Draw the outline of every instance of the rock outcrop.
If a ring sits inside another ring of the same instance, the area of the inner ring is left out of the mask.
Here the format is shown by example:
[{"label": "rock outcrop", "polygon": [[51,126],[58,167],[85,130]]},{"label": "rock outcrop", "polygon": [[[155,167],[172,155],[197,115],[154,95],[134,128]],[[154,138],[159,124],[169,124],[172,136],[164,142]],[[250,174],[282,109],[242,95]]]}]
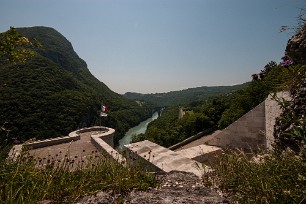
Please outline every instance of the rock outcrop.
[{"label": "rock outcrop", "polygon": [[306,64],[306,25],[304,25],[294,36],[289,39],[286,47],[285,54],[286,55],[288,56],[292,59],[294,63],[302,64]]}]

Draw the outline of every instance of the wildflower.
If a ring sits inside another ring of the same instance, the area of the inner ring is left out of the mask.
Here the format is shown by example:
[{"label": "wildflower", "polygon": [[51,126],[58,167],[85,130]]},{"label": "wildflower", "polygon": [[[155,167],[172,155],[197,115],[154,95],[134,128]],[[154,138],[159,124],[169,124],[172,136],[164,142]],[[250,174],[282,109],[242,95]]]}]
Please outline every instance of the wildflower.
[{"label": "wildflower", "polygon": [[281,58],[282,60],[283,61],[279,64],[283,67],[287,67],[286,68],[293,64],[293,60],[288,56],[285,56]]}]

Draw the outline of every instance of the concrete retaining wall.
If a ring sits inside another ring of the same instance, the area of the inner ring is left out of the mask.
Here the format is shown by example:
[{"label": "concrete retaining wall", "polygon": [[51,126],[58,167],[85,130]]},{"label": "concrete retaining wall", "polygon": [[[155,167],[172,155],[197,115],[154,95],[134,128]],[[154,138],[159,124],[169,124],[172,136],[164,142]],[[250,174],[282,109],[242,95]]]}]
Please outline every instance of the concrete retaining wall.
[{"label": "concrete retaining wall", "polygon": [[115,130],[111,128],[99,126],[94,126],[92,127],[86,128],[78,130],[75,131],[70,133],[69,136],[73,136],[78,135],[82,133],[89,132],[91,132],[91,142],[98,150],[102,155],[106,157],[123,165],[125,165],[126,161],[124,157],[120,154],[113,148],[114,146],[113,138],[115,133]]},{"label": "concrete retaining wall", "polygon": [[34,149],[41,148],[45,147],[59,144],[66,143],[73,141],[79,140],[80,138],[80,136],[78,135],[69,136],[71,135],[67,136],[61,137],[47,139],[43,140],[38,140],[34,142],[26,144],[23,144],[22,146],[27,149]]},{"label": "concrete retaining wall", "polygon": [[42,148],[54,145],[71,142],[71,141],[75,141],[80,139],[80,133],[91,132],[91,141],[93,144],[99,151],[102,155],[112,159],[122,164],[125,164],[125,159],[113,148],[114,144],[113,139],[115,130],[111,128],[99,126],[95,126],[93,127],[85,128],[81,129],[71,132],[68,136],[36,141],[31,143],[20,145],[15,145],[9,153],[9,158],[15,158],[19,156],[23,148],[29,149],[33,149]]},{"label": "concrete retaining wall", "polygon": [[211,128],[208,129],[203,131],[186,139],[181,142],[178,143],[174,145],[169,147],[168,149],[173,150],[175,150],[187,144],[188,144],[193,141],[198,139],[205,135],[212,133],[213,129]]},{"label": "concrete retaining wall", "polygon": [[[103,130],[105,131],[99,131],[92,133],[91,138],[91,142],[98,150],[102,155],[110,159],[119,163],[119,164],[126,165],[126,159],[113,148],[113,138],[115,131],[115,130],[111,128],[107,128]],[[90,129],[92,130],[90,131],[95,131],[94,127]],[[108,129],[107,130],[107,131],[104,130]]]},{"label": "concrete retaining wall", "polygon": [[80,129],[70,133],[69,136],[73,136],[78,135],[81,133],[90,132],[92,132],[92,135],[99,134],[107,144],[113,148],[114,146],[113,138],[114,136],[115,130],[111,128],[100,126],[94,126],[92,127]]}]

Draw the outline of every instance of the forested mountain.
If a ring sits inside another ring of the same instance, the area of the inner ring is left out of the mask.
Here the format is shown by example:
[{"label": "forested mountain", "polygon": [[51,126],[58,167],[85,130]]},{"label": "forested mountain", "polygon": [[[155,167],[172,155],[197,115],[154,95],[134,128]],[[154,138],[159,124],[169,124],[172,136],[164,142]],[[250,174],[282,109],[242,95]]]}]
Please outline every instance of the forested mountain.
[{"label": "forested mountain", "polygon": [[[181,107],[178,106],[166,107],[158,119],[149,124],[148,128],[145,134],[141,134],[133,138],[133,142],[144,140],[149,140],[167,147],[171,146],[199,132],[209,128],[215,129],[221,129],[225,128],[246,113],[263,101],[269,94],[284,89],[285,84],[295,80],[295,73],[305,73],[305,66],[296,65],[290,69],[276,64],[275,62],[271,62],[266,65],[260,74],[254,74],[253,79],[246,87],[231,94],[226,94],[215,96],[205,99],[194,101]],[[185,111],[185,115],[181,118],[177,117],[181,108]]]},{"label": "forested mountain", "polygon": [[116,142],[128,128],[135,125],[151,114],[151,110],[145,103],[140,106],[135,102],[124,97],[110,90],[105,84],[101,82],[92,75],[88,69],[85,61],[80,58],[73,49],[71,43],[62,35],[53,28],[43,27],[33,27],[29,28],[20,28],[16,29],[20,34],[32,40],[36,39],[42,45],[42,49],[34,50],[38,53],[30,60],[23,64],[0,64],[0,125],[5,127],[9,132],[9,137],[21,140],[25,140],[31,138],[46,138],[64,135],[78,128],[99,124],[98,111],[102,103],[109,106],[109,116],[107,120],[102,121],[102,125],[106,125],[115,128],[117,133],[115,139]]},{"label": "forested mountain", "polygon": [[207,86],[192,88],[187,89],[178,91],[173,91],[165,93],[145,94],[130,92],[125,93],[124,96],[130,99],[144,101],[152,103],[156,106],[163,107],[163,106],[176,105],[181,105],[211,97],[219,94],[230,93],[234,92],[247,86],[248,82],[243,84],[230,86],[215,86],[207,87]]}]

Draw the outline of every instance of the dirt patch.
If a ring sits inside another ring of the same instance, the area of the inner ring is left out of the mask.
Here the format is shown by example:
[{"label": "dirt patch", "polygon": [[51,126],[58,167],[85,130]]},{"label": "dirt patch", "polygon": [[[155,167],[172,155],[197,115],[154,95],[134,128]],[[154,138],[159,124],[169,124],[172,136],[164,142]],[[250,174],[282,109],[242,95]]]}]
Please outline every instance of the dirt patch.
[{"label": "dirt patch", "polygon": [[79,200],[78,204],[100,204],[121,203],[128,204],[148,204],[152,203],[157,204],[197,204],[208,203],[212,204],[221,203],[230,203],[227,199],[219,195],[215,190],[205,187],[201,181],[198,177],[191,173],[173,171],[169,173],[165,174],[157,175],[157,180],[159,184],[160,184],[158,188],[152,188],[145,192],[137,191],[129,193],[126,197],[119,199],[118,196],[112,196],[108,193],[104,192],[100,192],[95,195],[83,198]]}]

